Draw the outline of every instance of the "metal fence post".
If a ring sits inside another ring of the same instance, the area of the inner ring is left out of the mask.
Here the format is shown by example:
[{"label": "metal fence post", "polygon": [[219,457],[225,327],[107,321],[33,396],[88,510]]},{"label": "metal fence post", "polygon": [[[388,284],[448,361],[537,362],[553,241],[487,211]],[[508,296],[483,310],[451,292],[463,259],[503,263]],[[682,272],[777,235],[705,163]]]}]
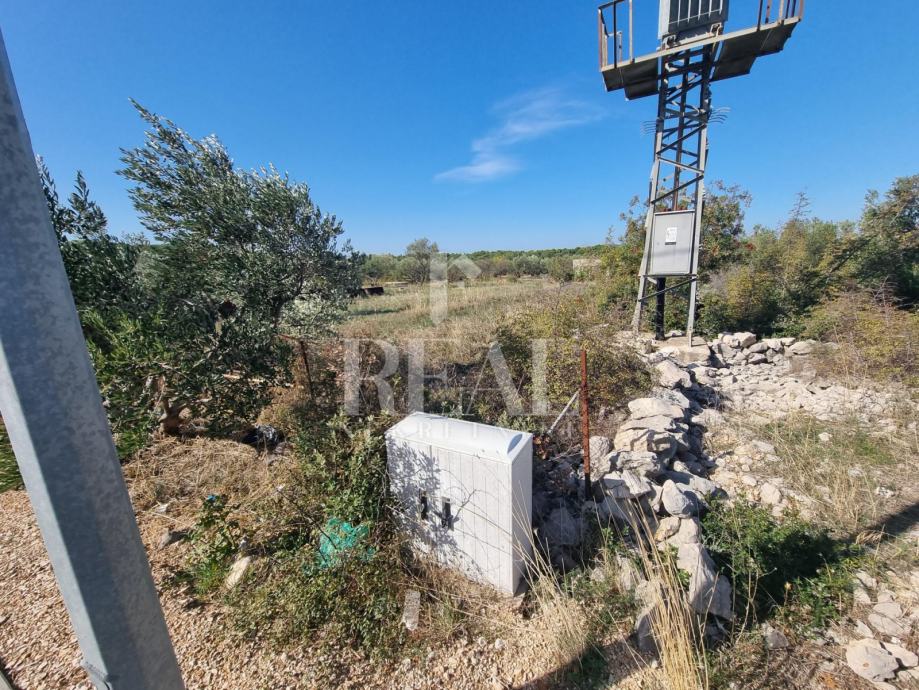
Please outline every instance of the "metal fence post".
[{"label": "metal fence post", "polygon": [[97,688],[116,690],[181,690],[183,683],[120,467],[40,184],[31,145],[20,107],[3,39],[0,33],[0,408],[60,589],[84,657],[84,665]]}]

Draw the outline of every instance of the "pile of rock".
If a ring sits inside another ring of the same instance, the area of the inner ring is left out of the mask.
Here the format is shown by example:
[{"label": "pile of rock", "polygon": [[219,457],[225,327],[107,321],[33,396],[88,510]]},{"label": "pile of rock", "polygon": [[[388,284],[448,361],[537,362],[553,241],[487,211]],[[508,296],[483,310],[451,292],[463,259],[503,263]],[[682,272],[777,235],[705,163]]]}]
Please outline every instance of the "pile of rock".
[{"label": "pile of rock", "polygon": [[[627,525],[646,524],[661,549],[675,549],[677,567],[689,574],[689,593],[693,608],[701,615],[711,615],[709,629],[718,628],[718,619],[733,619],[730,582],[717,571],[702,542],[699,518],[714,498],[742,495],[769,507],[778,516],[791,505],[804,512],[809,498],[798,495],[778,477],[757,477],[752,474],[753,465],[767,467],[780,461],[775,448],[765,441],[738,439],[734,449],[709,457],[702,440],[705,433],[733,434],[719,409],[742,408],[746,414],[761,412],[765,420],[800,408],[819,417],[858,414],[877,422],[876,413],[891,405],[890,393],[840,387],[817,379],[807,361],[817,345],[812,341],[781,338],[758,340],[753,333],[723,334],[713,341],[645,349],[643,356],[656,373],[659,382],[649,396],[630,401],[627,416],[612,437],[595,436],[589,440],[592,461],[593,495],[585,498],[581,453],[574,453],[538,463],[534,472],[534,515],[538,535],[549,547],[552,563],[565,569],[573,564],[587,525],[598,518]],[[637,620],[639,640],[647,639],[649,610],[647,606]],[[881,625],[883,612],[873,611]]]},{"label": "pile of rock", "polygon": [[[706,474],[715,464],[705,453],[702,441],[703,431],[722,422],[720,412],[703,408],[698,399],[707,397],[705,384],[698,382],[696,372],[705,377],[705,363],[683,365],[676,359],[652,355],[651,360],[659,376],[660,386],[653,391],[653,397],[640,398],[629,402],[629,416],[619,427],[613,439],[595,437],[591,439],[591,451],[610,449],[596,464],[600,473],[595,486],[597,509],[601,517],[631,524],[641,521],[647,524],[661,548],[673,547],[677,552],[677,567],[689,574],[689,599],[695,611],[725,619],[733,618],[731,588],[727,579],[718,573],[710,556],[701,543],[699,516],[711,499],[725,494]],[[646,610],[639,618],[639,636],[647,614]]]},{"label": "pile of rock", "polygon": [[770,338],[758,341],[755,334],[748,332],[741,332],[732,334],[723,334],[709,343],[714,355],[715,362],[722,366],[737,366],[771,364],[780,366],[786,364],[790,358],[813,354],[817,342],[810,340],[798,340],[792,337]]},{"label": "pile of rock", "polygon": [[[843,386],[819,379],[811,363],[811,356],[819,353],[815,341],[790,338],[769,338],[758,341],[752,333],[722,334],[708,344],[712,354],[708,367],[698,367],[695,380],[709,388],[708,402],[726,407],[741,409],[765,420],[782,417],[797,410],[804,411],[824,421],[854,417],[877,426],[880,432],[895,431],[895,421],[884,418],[903,396],[894,391],[856,386]],[[822,344],[823,349],[833,344]]]},{"label": "pile of rock", "polygon": [[867,623],[860,619],[855,619],[854,637],[837,641],[845,646],[845,659],[850,668],[858,675],[872,682],[879,688],[894,688],[887,681],[895,681],[909,687],[919,680],[919,655],[907,648],[914,639],[913,629],[919,622],[919,570],[908,574],[888,572],[887,583],[882,584],[873,576],[864,571],[857,571],[854,576],[858,582],[854,590],[854,599],[860,610],[867,613]]}]

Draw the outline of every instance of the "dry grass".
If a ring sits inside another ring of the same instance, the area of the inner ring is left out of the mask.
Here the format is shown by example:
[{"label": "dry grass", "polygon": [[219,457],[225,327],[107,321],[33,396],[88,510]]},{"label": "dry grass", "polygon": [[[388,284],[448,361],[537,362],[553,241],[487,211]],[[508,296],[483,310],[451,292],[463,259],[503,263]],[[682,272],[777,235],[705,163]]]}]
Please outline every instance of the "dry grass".
[{"label": "dry grass", "polygon": [[241,506],[236,514],[243,523],[255,521],[256,517],[254,512],[261,499],[273,494],[279,476],[286,474],[286,466],[293,460],[281,455],[270,467],[252,447],[231,441],[199,438],[185,441],[170,436],[157,441],[137,454],[123,469],[136,510],[150,510],[161,504],[169,503],[169,515],[180,521],[192,521],[200,508],[204,498],[211,494],[225,495],[229,503]]},{"label": "dry grass", "polygon": [[529,582],[533,598],[536,603],[536,625],[538,641],[534,641],[554,667],[564,667],[581,658],[591,645],[591,626],[589,612],[565,590],[560,576],[539,549],[535,549],[529,560]]},{"label": "dry grass", "polygon": [[514,637],[526,627],[514,605],[517,600],[510,600],[492,588],[472,581],[456,571],[446,568],[427,557],[417,556],[413,561],[413,570],[408,578],[407,587],[421,591],[422,597],[422,618],[419,628],[419,635],[429,642],[445,642],[460,636],[472,637],[482,635],[488,637],[502,636],[506,639]]},{"label": "dry grass", "polygon": [[307,413],[311,404],[307,393],[302,386],[298,385],[288,388],[280,388],[274,391],[273,399],[261,412],[255,423],[273,426],[289,436],[295,433],[299,423]]},{"label": "dry grass", "polygon": [[[915,430],[908,429],[909,418],[898,419],[897,431],[881,431],[854,418],[835,421],[822,421],[800,412],[764,425],[750,423],[738,417],[732,418],[727,437],[727,448],[739,438],[759,438],[774,445],[780,462],[762,463],[753,469],[755,473],[782,479],[786,488],[804,497],[804,514],[836,532],[854,535],[875,525],[884,515],[916,500],[915,487],[919,486],[919,468],[914,461],[919,449],[919,438]],[[716,449],[726,442],[715,442]]]},{"label": "dry grass", "polygon": [[371,338],[387,340],[401,344],[413,339],[425,339],[427,359],[432,362],[470,362],[480,357],[482,347],[493,339],[497,325],[516,311],[524,311],[540,307],[550,309],[564,296],[582,292],[586,288],[583,283],[559,284],[541,278],[501,282],[473,282],[466,285],[451,283],[448,289],[446,318],[436,324],[432,321],[430,304],[431,292],[428,286],[411,286],[397,289],[383,296],[356,300],[351,304],[348,320],[339,328],[339,335],[348,338]]},{"label": "dry grass", "polygon": [[709,686],[708,668],[705,651],[703,622],[694,613],[683,586],[674,560],[671,555],[658,549],[654,537],[654,531],[643,514],[639,513],[633,524],[636,534],[637,554],[646,582],[644,586],[643,602],[650,610],[649,619],[652,632],[661,662],[661,676],[667,690],[707,690]]}]

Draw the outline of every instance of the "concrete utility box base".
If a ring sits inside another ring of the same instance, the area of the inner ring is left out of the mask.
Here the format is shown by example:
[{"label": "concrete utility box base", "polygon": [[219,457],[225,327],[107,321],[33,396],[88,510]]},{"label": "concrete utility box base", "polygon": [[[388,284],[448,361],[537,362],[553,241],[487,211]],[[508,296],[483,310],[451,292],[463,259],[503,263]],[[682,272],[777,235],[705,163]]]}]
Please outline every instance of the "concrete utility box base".
[{"label": "concrete utility box base", "polygon": [[663,341],[654,341],[654,349],[663,353],[672,355],[679,361],[684,364],[688,364],[696,362],[707,363],[711,355],[711,350],[704,338],[698,337],[694,337],[691,344],[688,338],[686,336],[669,338]]},{"label": "concrete utility box base", "polygon": [[532,434],[423,413],[413,413],[387,431],[386,436],[390,488],[399,505],[401,526],[410,535],[415,548],[446,566],[457,569],[473,580],[491,585],[503,592],[513,595],[520,587],[527,560],[531,554],[532,454]]}]

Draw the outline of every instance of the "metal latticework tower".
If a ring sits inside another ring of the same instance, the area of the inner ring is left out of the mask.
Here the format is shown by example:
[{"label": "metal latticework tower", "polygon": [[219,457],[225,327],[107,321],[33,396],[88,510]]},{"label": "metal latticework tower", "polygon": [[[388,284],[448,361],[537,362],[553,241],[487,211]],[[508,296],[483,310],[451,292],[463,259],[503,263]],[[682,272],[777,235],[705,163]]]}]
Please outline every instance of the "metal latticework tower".
[{"label": "metal latticework tower", "polygon": [[[658,98],[654,152],[645,229],[645,244],[639,275],[639,286],[632,326],[636,333],[641,325],[643,311],[653,297],[656,303],[655,333],[659,339],[664,337],[664,310],[667,294],[689,284],[689,301],[686,331],[691,345],[694,328],[704,199],[704,181],[708,142],[708,126],[713,120],[710,83],[749,73],[757,57],[780,52],[803,16],[804,0],[759,0],[753,26],[725,33],[729,0],[659,0],[658,49],[640,57],[634,56],[633,7],[640,0],[612,0],[598,7],[600,69],[607,91],[622,89],[629,100],[657,94]],[[758,0],[731,0],[731,6],[745,5],[752,10]],[[625,7],[628,16],[618,17]]]},{"label": "metal latticework tower", "polygon": [[[687,330],[691,338],[695,317],[695,303],[702,211],[704,200],[704,177],[707,154],[707,131],[711,107],[710,79],[712,68],[712,45],[689,49],[668,56],[663,60],[655,132],[654,159],[651,174],[648,210],[645,225],[645,245],[639,276],[639,288],[633,321],[633,330],[638,330],[646,301],[654,296],[657,307],[657,337],[662,339],[664,299],[666,292],[690,283],[690,294]],[[658,213],[691,212],[690,273],[680,282],[667,286],[667,275],[653,275],[650,263],[653,224]],[[654,292],[648,293],[649,283]]]}]

